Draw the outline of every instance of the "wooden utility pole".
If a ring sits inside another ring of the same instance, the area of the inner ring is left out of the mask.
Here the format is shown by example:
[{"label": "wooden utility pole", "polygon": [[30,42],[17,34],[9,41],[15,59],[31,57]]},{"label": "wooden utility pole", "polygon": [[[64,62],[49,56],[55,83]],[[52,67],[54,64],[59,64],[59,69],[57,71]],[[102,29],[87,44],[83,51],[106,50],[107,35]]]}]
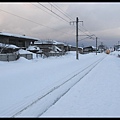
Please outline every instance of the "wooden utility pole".
[{"label": "wooden utility pole", "polygon": [[97,36],[96,38],[96,56],[97,54]]},{"label": "wooden utility pole", "polygon": [[76,17],[76,59],[78,60],[79,59],[78,56],[78,22],[82,22],[84,21],[79,21],[78,17]]},{"label": "wooden utility pole", "polygon": [[[74,25],[74,22],[76,22],[76,59],[78,60],[79,59],[78,56],[78,22],[83,22],[84,21],[79,21],[78,18],[79,17],[76,17],[76,21],[72,21]],[[71,25],[71,22],[70,23]]]},{"label": "wooden utility pole", "polygon": [[78,59],[78,16],[76,19],[76,59]]}]

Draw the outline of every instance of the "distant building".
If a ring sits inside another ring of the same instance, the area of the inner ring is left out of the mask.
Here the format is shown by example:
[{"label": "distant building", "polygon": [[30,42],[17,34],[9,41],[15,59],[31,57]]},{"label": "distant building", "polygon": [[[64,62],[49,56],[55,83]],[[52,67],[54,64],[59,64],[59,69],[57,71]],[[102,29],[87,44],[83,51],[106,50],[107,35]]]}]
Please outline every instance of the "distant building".
[{"label": "distant building", "polygon": [[58,42],[54,40],[38,40],[40,41],[35,41],[34,44],[35,45],[37,46],[44,52],[56,51],[57,52],[56,50],[58,50],[58,52],[63,52],[68,51],[69,48],[68,47],[65,43],[61,42]]},{"label": "distant building", "polygon": [[28,37],[29,36],[15,34],[7,33],[0,32],[0,43],[9,44],[11,44],[15,45],[19,47],[27,48],[31,43],[34,44],[34,42],[40,40],[38,38]]},{"label": "distant building", "polygon": [[104,44],[103,46],[102,44],[98,46],[98,50],[99,52],[103,52],[107,50],[108,49]]},{"label": "distant building", "polygon": [[19,50],[20,48],[14,45],[10,44],[8,44],[0,43],[0,54],[4,53],[2,54],[7,53],[13,53]]},{"label": "distant building", "polygon": [[35,46],[39,47],[42,51],[43,54],[48,57],[51,56],[57,56],[64,55],[66,52],[67,51],[69,50],[68,46],[64,43],[62,42],[58,42],[54,40],[38,40],[40,41],[35,41],[34,44]]},{"label": "distant building", "polygon": [[119,51],[120,47],[120,45],[114,45],[114,51]]},{"label": "distant building", "polygon": [[88,53],[96,51],[96,47],[92,46],[88,46],[83,48],[83,53]]},{"label": "distant building", "polygon": [[[76,51],[76,46],[71,46],[70,49],[70,51]],[[82,47],[78,47],[78,49],[79,53],[83,53],[83,48]]]}]

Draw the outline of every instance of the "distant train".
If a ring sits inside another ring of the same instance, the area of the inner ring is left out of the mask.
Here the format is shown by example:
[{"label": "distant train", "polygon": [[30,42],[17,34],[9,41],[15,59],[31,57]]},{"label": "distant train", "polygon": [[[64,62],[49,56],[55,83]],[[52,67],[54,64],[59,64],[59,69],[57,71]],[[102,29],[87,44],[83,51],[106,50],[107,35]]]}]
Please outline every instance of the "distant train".
[{"label": "distant train", "polygon": [[109,54],[110,52],[110,50],[108,48],[106,51],[106,54]]}]

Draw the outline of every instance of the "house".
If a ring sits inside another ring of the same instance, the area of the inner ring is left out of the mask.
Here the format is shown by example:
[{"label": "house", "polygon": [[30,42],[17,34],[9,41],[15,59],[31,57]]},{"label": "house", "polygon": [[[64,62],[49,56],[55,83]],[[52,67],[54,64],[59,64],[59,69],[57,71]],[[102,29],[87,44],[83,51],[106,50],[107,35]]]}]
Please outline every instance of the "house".
[{"label": "house", "polygon": [[[70,46],[70,51],[76,51],[76,46]],[[79,53],[83,53],[83,48],[82,47],[78,47],[78,49]]]},{"label": "house", "polygon": [[0,32],[0,43],[8,44],[12,44],[25,49],[30,45],[35,43],[33,42],[40,40],[37,38],[30,37],[23,35],[14,34],[8,33]]},{"label": "house", "polygon": [[16,46],[17,45],[8,44],[0,43],[0,54],[13,53],[19,50],[21,48]]},{"label": "house", "polygon": [[[57,52],[58,51],[58,52],[64,52],[67,51],[67,47],[66,47],[66,44],[62,42],[58,42],[54,40],[41,40],[41,41],[36,41],[34,42],[34,45],[38,46],[40,49],[43,50],[43,52],[50,52],[52,50],[52,51],[56,51]],[[58,48],[56,49],[56,48]],[[58,50],[56,51],[56,50]]]},{"label": "house", "polygon": [[28,59],[32,59],[33,57],[33,55],[31,53],[27,54],[19,54],[19,52],[18,52],[22,47],[22,49],[26,49],[32,44],[34,44],[34,42],[39,40],[39,39],[31,37],[27,37],[29,36],[15,34],[7,33],[0,32],[0,61],[11,61],[16,60],[20,57],[17,56],[21,56],[24,57]]},{"label": "house", "polygon": [[38,40],[40,41],[35,41],[34,44],[35,45],[39,47],[43,52],[49,52],[53,49],[51,48],[53,45],[53,43],[49,41]]},{"label": "house", "polygon": [[36,53],[40,51],[40,48],[34,45],[32,45],[28,46],[29,47],[25,50],[35,53]]},{"label": "house", "polygon": [[120,51],[119,48],[120,50],[120,45],[114,45],[114,51]]},{"label": "house", "polygon": [[84,47],[83,49],[83,53],[88,53],[96,51],[96,47],[92,46],[87,46],[89,47]]},{"label": "house", "polygon": [[70,47],[72,46],[62,42],[53,41],[53,45],[57,46],[59,48],[64,52],[70,51]]},{"label": "house", "polygon": [[40,40],[42,41],[38,40],[40,41],[35,41],[34,44],[35,45],[39,47],[43,52],[44,55],[48,57],[49,56],[55,56],[64,55],[67,50],[68,50],[68,46],[64,43],[62,42],[58,42],[54,40]]},{"label": "house", "polygon": [[103,46],[102,44],[98,46],[98,50],[99,52],[103,52],[107,50],[108,49],[104,44]]}]

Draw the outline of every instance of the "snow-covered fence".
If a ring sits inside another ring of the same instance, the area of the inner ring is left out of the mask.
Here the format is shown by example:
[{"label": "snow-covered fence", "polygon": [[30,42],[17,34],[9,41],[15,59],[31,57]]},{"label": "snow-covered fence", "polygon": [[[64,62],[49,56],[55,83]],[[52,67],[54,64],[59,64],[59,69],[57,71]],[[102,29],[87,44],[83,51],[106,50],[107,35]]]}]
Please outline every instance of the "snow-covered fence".
[{"label": "snow-covered fence", "polygon": [[13,61],[17,59],[17,55],[13,54],[0,54],[0,61]]},{"label": "snow-covered fence", "polygon": [[[12,53],[8,54],[0,54],[0,61],[14,61],[18,59],[18,58],[17,54],[13,54]],[[19,57],[24,57],[29,60],[32,59],[33,59],[33,55],[31,54],[20,54]]]},{"label": "snow-covered fence", "polygon": [[20,57],[24,57],[29,60],[32,59],[33,59],[33,55],[31,54],[20,54]]}]

